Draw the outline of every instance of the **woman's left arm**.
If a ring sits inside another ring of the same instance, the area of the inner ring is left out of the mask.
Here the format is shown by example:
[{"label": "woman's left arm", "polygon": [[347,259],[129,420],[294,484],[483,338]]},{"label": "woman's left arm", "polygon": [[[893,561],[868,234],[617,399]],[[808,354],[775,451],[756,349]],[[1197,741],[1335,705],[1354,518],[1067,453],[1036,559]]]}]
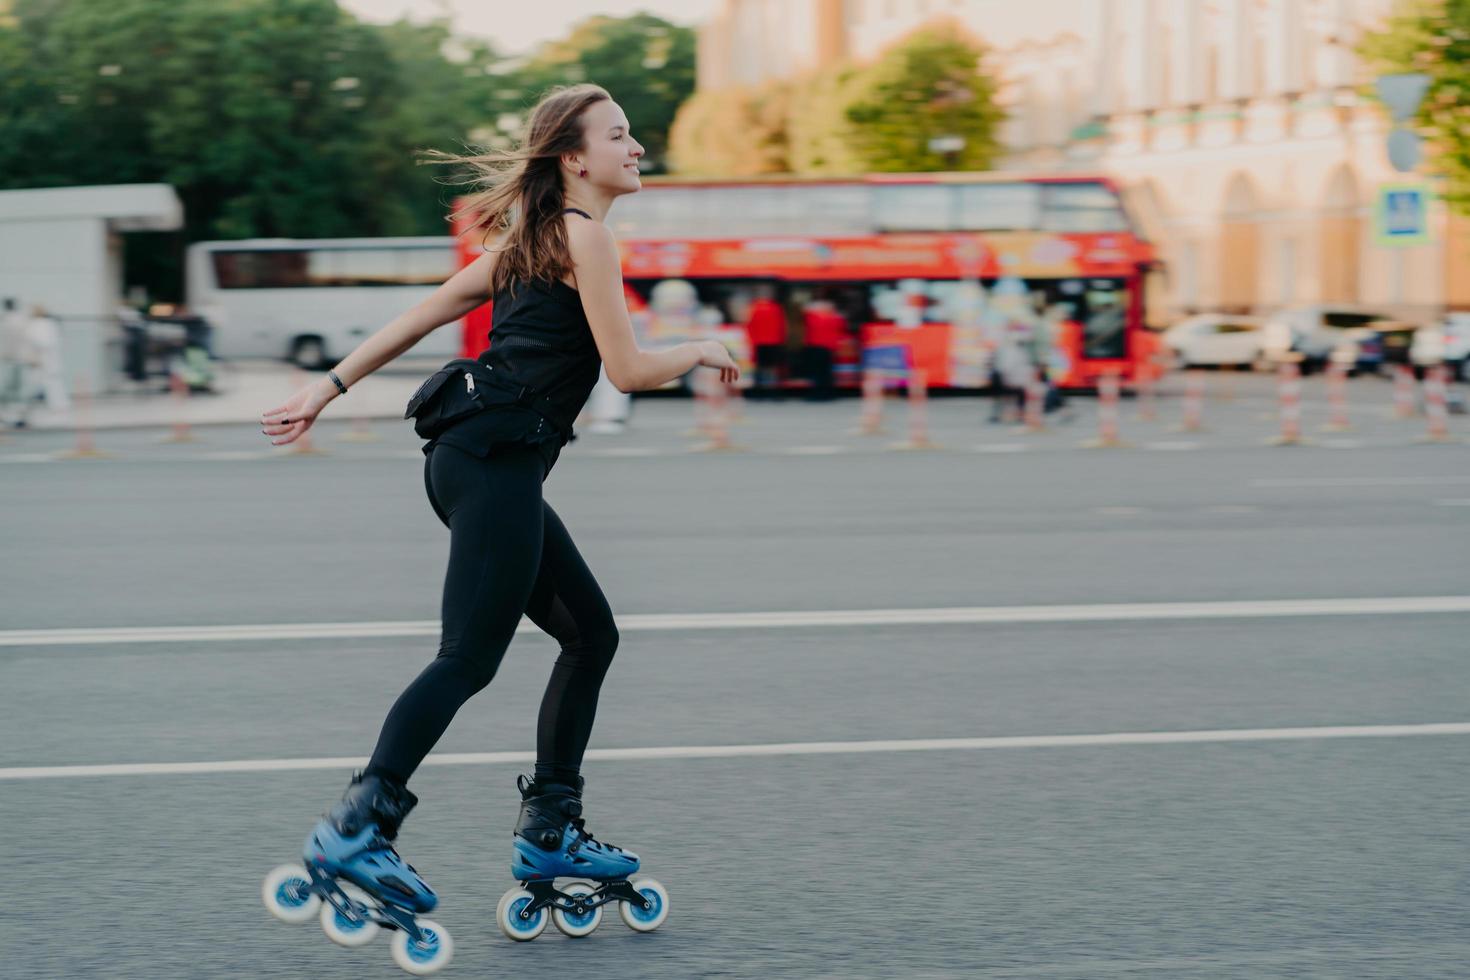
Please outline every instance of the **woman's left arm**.
[{"label": "woman's left arm", "polygon": [[[436,328],[463,316],[490,299],[490,279],[495,260],[495,253],[485,252],[458,272],[422,301],[387,324],[366,339],[334,368],[344,386],[349,387],[392,361],[411,348]],[[322,409],[341,393],[330,378],[322,378],[297,391],[287,402],[263,414],[261,418],[263,434],[272,437],[272,445],[283,445],[294,441],[309,428]]]}]

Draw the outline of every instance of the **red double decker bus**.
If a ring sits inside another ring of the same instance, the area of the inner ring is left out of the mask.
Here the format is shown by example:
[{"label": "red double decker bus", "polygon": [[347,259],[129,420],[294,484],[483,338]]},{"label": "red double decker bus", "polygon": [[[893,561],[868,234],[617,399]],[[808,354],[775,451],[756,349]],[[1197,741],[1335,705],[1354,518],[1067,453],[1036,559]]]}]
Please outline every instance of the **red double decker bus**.
[{"label": "red double decker bus", "polygon": [[[749,336],[757,322],[785,324],[778,344],[792,355],[816,345],[830,348],[838,385],[856,386],[865,351],[900,349],[908,366],[925,370],[931,387],[987,387],[998,352],[1010,344],[1039,359],[1063,387],[1091,387],[1100,373],[1115,371],[1128,382],[1152,353],[1143,339],[1147,283],[1159,264],[1153,247],[1133,226],[1114,182],[1099,175],[1039,176],[947,173],[834,179],[779,178],[712,181],[651,178],[640,193],[619,199],[608,219],[618,238],[635,330],[647,345],[713,336],[725,338],[749,369]],[[774,377],[777,384],[801,384],[800,360],[793,355]],[[471,258],[478,245],[465,246],[465,259]]]}]

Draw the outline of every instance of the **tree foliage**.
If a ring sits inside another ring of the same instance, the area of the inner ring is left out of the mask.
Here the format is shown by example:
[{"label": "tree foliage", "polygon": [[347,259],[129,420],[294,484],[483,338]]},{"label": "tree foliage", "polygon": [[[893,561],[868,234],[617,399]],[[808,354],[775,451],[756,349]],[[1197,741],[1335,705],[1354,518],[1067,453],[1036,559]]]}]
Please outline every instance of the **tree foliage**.
[{"label": "tree foliage", "polygon": [[1413,124],[1426,139],[1430,168],[1446,178],[1442,192],[1449,205],[1461,213],[1470,214],[1470,0],[1404,0],[1380,30],[1364,35],[1359,52],[1378,73],[1419,72],[1429,75],[1430,83]]},{"label": "tree foliage", "polygon": [[652,155],[661,155],[676,105],[693,89],[693,32],[643,14],[625,19],[595,18],[521,66],[499,55],[490,43],[453,37],[447,22],[367,25],[327,0],[0,0],[0,189],[150,182],[172,184],[184,203],[184,234],[146,236],[129,246],[129,279],[146,283],[156,295],[179,296],[182,245],[202,239],[256,237],[345,237],[444,233],[448,200],[455,192],[440,169],[419,165],[419,150],[460,151],[467,145],[505,140],[514,120],[545,88],[589,78],[612,90]]},{"label": "tree foliage", "polygon": [[523,90],[536,95],[555,85],[587,81],[605,87],[627,114],[633,134],[645,148],[644,169],[648,172],[667,170],[669,131],[679,107],[693,92],[695,72],[695,32],[646,13],[622,18],[595,16],[579,22],[565,39],[546,44],[523,66],[518,76]]},{"label": "tree foliage", "polygon": [[[998,151],[995,132],[1004,115],[994,101],[995,85],[982,69],[984,46],[957,31],[933,27],[910,34],[869,65],[842,64],[822,73],[754,88],[735,87],[698,93],[684,105],[674,125],[673,161],[678,172],[700,175],[739,176],[771,172],[836,175],[872,171],[917,171],[988,168]],[[930,150],[931,138],[956,137],[963,141],[962,149],[948,153]]]},{"label": "tree foliage", "polygon": [[[995,88],[989,77],[980,69],[985,47],[959,34],[930,28],[917,32],[888,50],[876,63],[857,77],[843,113],[851,126],[846,142],[867,169],[879,171],[927,171],[951,169],[987,170],[998,149],[993,133],[1004,114],[994,101]],[[948,154],[929,149],[931,138],[950,137],[964,141],[961,149]]]}]

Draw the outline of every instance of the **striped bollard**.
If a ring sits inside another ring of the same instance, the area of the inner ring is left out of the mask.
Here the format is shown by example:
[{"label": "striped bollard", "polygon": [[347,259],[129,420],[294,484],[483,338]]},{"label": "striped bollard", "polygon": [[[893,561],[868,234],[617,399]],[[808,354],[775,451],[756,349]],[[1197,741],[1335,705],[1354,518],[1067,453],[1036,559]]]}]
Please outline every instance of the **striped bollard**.
[{"label": "striped bollard", "polygon": [[1398,365],[1394,370],[1393,416],[1398,419],[1405,419],[1412,418],[1415,414],[1415,381],[1412,369],[1405,365]]},{"label": "striped bollard", "polygon": [[1037,371],[1028,381],[1025,388],[1025,399],[1024,416],[1025,430],[1029,432],[1040,432],[1045,429],[1044,414],[1044,402],[1046,390],[1045,384]]},{"label": "striped bollard", "polygon": [[927,372],[923,369],[915,368],[911,370],[908,384],[909,440],[895,448],[915,450],[936,448],[929,438],[927,423]]},{"label": "striped bollard", "polygon": [[1425,368],[1423,388],[1425,411],[1428,428],[1425,441],[1434,442],[1446,442],[1451,441],[1448,429],[1447,392],[1447,368],[1441,364]]},{"label": "striped bollard", "polygon": [[1301,443],[1300,370],[1296,363],[1288,361],[1282,364],[1278,370],[1278,395],[1280,426],[1280,434],[1269,441],[1274,445],[1296,445]]},{"label": "striped bollard", "polygon": [[1189,432],[1198,432],[1203,430],[1202,419],[1205,392],[1205,379],[1203,373],[1197,369],[1186,372],[1182,422],[1176,431]]},{"label": "striped bollard", "polygon": [[1109,370],[1100,376],[1098,380],[1098,438],[1083,444],[1088,448],[1118,448],[1124,445],[1119,436],[1119,414],[1120,380],[1116,370]]},{"label": "striped bollard", "polygon": [[[311,429],[309,426],[291,446],[289,453],[293,455],[303,456],[310,455],[322,455],[324,451],[314,446]],[[293,394],[308,384],[308,375],[303,371],[299,369],[293,372]]]},{"label": "striped bollard", "polygon": [[862,412],[859,429],[860,434],[873,435],[881,432],[881,421],[884,377],[883,372],[875,368],[869,367],[863,370],[862,379]]},{"label": "striped bollard", "polygon": [[1329,363],[1326,375],[1327,392],[1329,411],[1329,420],[1323,428],[1328,431],[1337,432],[1352,431],[1348,411],[1348,395],[1347,391],[1348,363],[1335,359]]},{"label": "striped bollard", "polygon": [[93,436],[93,402],[89,375],[80,375],[75,386],[76,421],[76,444],[73,450],[58,454],[60,459],[92,459],[105,458],[109,455],[97,449]]},{"label": "striped bollard", "polygon": [[196,441],[188,421],[187,400],[188,396],[187,387],[183,379],[175,373],[170,375],[171,403],[175,416],[171,433],[164,441],[170,443],[188,443]]}]

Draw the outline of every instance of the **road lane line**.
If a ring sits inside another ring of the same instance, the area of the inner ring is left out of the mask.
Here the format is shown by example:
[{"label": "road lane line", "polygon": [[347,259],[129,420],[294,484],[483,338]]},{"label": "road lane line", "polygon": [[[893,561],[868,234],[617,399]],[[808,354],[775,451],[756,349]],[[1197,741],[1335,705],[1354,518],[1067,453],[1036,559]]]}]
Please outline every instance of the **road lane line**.
[{"label": "road lane line", "polygon": [[[867,626],[923,626],[967,624],[1071,623],[1095,621],[1155,621],[1185,619],[1222,619],[1459,613],[1470,612],[1470,596],[1412,596],[1314,599],[892,609],[620,615],[616,618],[621,632],[694,631],[782,628],[821,628]],[[137,643],[253,641],[437,636],[441,627],[437,620],[166,627],[130,627],[14,630],[0,631],[0,647]],[[524,619],[516,632],[537,633],[538,627]]]},{"label": "road lane line", "polygon": [[1390,476],[1373,476],[1311,477],[1262,478],[1250,480],[1250,486],[1260,488],[1311,488],[1356,487],[1426,486],[1449,485],[1470,483],[1470,475],[1412,475]]},{"label": "road lane line", "polygon": [[[1365,738],[1391,738],[1470,735],[1470,723],[1436,723],[1428,724],[1345,726],[978,737],[964,738],[778,743],[734,745],[678,746],[587,750],[588,760],[628,761],[947,751],[970,751],[1033,748],[1072,748]],[[93,777],[250,773],[362,768],[368,761],[361,756],[176,763],[152,763],[0,768],[0,781]],[[423,766],[522,764],[535,762],[534,752],[494,752],[490,753],[432,753],[423,760]]]}]

